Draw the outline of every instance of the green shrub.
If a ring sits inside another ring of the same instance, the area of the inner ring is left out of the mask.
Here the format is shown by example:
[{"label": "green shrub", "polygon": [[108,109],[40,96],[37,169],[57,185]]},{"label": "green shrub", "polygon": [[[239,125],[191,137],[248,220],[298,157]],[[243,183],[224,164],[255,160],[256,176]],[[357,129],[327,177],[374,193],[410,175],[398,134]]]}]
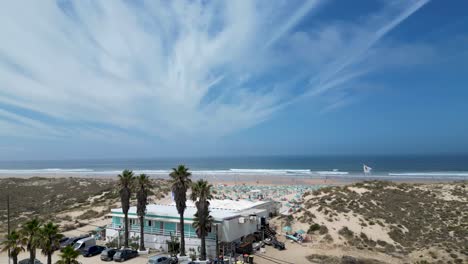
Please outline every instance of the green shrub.
[{"label": "green shrub", "polygon": [[309,228],[307,232],[309,234],[311,234],[320,229],[321,226],[319,224],[315,223],[313,224],[309,227]]},{"label": "green shrub", "polygon": [[114,238],[114,239],[110,241],[105,244],[107,246],[105,247],[112,248],[116,248],[120,245],[118,245],[118,241],[117,238]]}]

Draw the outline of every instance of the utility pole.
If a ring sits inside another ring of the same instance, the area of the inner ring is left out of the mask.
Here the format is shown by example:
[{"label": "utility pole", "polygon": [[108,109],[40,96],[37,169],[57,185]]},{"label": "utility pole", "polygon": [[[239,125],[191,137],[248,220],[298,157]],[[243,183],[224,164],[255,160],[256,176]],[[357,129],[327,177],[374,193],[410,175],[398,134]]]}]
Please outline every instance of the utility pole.
[{"label": "utility pole", "polygon": [[216,235],[216,255],[219,259],[220,255],[219,243],[218,230],[218,224],[215,225]]},{"label": "utility pole", "polygon": [[[7,232],[9,236],[10,234],[10,197],[8,193],[7,195]],[[10,249],[8,249],[8,263],[10,264],[11,259],[10,256]]]}]

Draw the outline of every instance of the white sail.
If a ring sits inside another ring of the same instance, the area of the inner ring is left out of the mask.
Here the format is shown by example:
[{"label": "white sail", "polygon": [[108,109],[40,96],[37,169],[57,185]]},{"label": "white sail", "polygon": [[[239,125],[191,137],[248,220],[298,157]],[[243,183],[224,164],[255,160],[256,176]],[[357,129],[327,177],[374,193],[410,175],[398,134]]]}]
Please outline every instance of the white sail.
[{"label": "white sail", "polygon": [[363,170],[365,174],[371,173],[372,169],[372,168],[364,164],[363,165]]}]

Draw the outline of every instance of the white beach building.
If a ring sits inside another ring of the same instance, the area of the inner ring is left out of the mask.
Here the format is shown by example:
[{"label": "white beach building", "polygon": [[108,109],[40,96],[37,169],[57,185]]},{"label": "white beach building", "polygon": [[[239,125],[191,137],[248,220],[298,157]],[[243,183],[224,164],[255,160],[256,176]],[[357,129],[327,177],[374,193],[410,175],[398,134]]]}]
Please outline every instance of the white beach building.
[{"label": "white beach building", "polygon": [[[229,200],[210,200],[210,206],[211,216],[213,217],[214,223],[206,239],[207,252],[208,256],[214,257],[216,253],[216,238],[221,242],[225,242],[229,243],[239,241],[244,237],[260,229],[261,217],[267,218],[272,214],[277,213],[279,208],[276,202],[270,201],[262,201],[252,202],[244,200],[237,201]],[[169,205],[155,204],[151,204],[147,206],[147,212],[145,217],[144,230],[145,235],[144,239],[146,247],[157,249],[168,250],[167,245],[167,241],[171,239],[171,235],[180,237],[180,231],[179,216],[175,204],[173,203]],[[191,248],[199,252],[200,241],[192,225],[196,209],[192,201],[187,201],[187,207],[184,214],[184,229],[186,248],[187,252]],[[111,210],[112,222],[106,229],[106,240],[111,241],[118,237],[118,233],[122,234],[124,220],[124,216],[121,208]],[[140,235],[140,225],[136,211],[136,207],[131,207],[128,214],[129,218],[130,232],[129,237],[136,237]]]}]

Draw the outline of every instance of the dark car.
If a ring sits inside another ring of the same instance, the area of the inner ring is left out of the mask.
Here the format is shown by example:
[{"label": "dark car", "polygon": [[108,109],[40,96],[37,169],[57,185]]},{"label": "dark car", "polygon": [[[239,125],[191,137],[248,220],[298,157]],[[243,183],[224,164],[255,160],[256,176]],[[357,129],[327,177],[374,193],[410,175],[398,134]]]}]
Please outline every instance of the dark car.
[{"label": "dark car", "polygon": [[126,249],[121,249],[123,250],[118,250],[113,257],[113,260],[117,262],[122,262],[132,258],[134,258],[138,256],[138,252],[136,250]]},{"label": "dark car", "polygon": [[101,256],[101,260],[105,261],[109,261],[113,260],[113,257],[117,251],[117,249],[109,248],[108,248],[103,251],[102,252],[100,258]]},{"label": "dark car", "polygon": [[285,249],[285,245],[284,243],[277,240],[272,240],[271,244],[272,244],[273,247],[279,249],[279,250],[283,250]]},{"label": "dark car", "polygon": [[89,257],[101,254],[106,248],[107,247],[99,246],[92,246],[79,250],[80,254],[81,254],[85,257]]}]

